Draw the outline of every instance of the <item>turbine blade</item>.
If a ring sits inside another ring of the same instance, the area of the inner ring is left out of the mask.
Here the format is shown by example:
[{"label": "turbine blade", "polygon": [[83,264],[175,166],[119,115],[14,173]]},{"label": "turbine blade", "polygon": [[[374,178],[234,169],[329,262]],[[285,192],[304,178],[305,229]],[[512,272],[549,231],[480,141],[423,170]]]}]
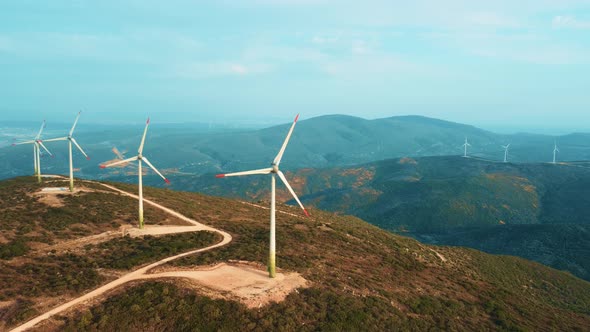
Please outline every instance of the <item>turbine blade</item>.
[{"label": "turbine blade", "polygon": [[104,165],[100,165],[100,168],[105,168],[115,166],[126,163],[137,160],[138,158],[137,156],[126,159],[118,161],[110,164]]},{"label": "turbine blade", "polygon": [[76,118],[74,123],[69,133],[70,138],[71,137],[77,124],[79,118],[81,113],[81,111],[79,111]]},{"label": "turbine blade", "polygon": [[50,156],[54,156],[53,155],[46,147],[41,141],[38,141],[38,143]]},{"label": "turbine blade", "polygon": [[12,143],[13,146],[25,144],[33,144],[37,142],[34,140],[30,140],[32,141],[27,141],[16,143]]},{"label": "turbine blade", "polygon": [[43,131],[46,125],[46,121],[44,119],[42,123],[42,124],[38,133],[36,137],[34,138],[38,139],[40,138]]},{"label": "turbine blade", "polygon": [[145,163],[161,177],[163,178],[165,182],[169,184],[170,182],[167,178],[162,175],[149,161],[146,157],[142,157],[142,160],[146,162]]},{"label": "turbine blade", "polygon": [[74,144],[85,157],[89,160],[90,158],[88,156],[77,142],[74,138],[71,138],[71,139]]},{"label": "turbine blade", "polygon": [[271,168],[266,168],[262,169],[248,171],[245,171],[232,173],[222,174],[217,174],[216,177],[219,178],[235,176],[253,175],[258,174],[269,174],[271,173],[273,169]]},{"label": "turbine blade", "polygon": [[299,116],[299,114],[298,113],[291,127],[279,152],[275,158],[272,164],[279,165],[287,145],[291,135],[293,131]]},{"label": "turbine blade", "polygon": [[143,154],[142,153],[144,146],[146,136],[148,129],[148,128],[150,121],[149,117],[148,117],[144,131],[138,152],[139,154]]},{"label": "turbine blade", "polygon": [[287,181],[286,178],[282,172],[283,171],[278,171],[278,173],[277,173],[279,177],[285,185],[298,204],[302,209],[304,211],[305,215],[309,217],[309,214],[302,204],[293,190]]},{"label": "turbine blade", "polygon": [[61,138],[45,139],[44,138],[43,142],[48,142],[59,141],[63,141],[69,139],[66,137],[59,137]]}]

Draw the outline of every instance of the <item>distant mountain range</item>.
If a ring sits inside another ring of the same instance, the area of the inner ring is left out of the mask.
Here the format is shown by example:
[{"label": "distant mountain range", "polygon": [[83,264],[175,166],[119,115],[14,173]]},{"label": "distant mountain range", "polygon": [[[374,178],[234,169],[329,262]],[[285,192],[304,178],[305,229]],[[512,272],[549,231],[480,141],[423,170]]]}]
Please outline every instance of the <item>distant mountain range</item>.
[{"label": "distant mountain range", "polygon": [[[472,146],[469,152],[473,156],[496,160],[502,160],[503,151],[500,145],[510,143],[509,160],[521,162],[543,162],[551,160],[554,141],[560,147],[559,160],[590,160],[590,134],[571,134],[558,137],[534,134],[521,134],[507,135],[497,134],[467,125],[418,116],[401,116],[372,120],[340,115],[328,115],[300,121],[295,130],[290,144],[283,160],[283,169],[320,168],[360,164],[389,158],[431,156],[458,155],[463,153],[461,146],[466,136]],[[274,158],[288,129],[289,124],[256,130],[210,130],[182,125],[165,125],[153,123],[150,130],[145,152],[150,155],[157,167],[165,169],[171,178],[176,174],[198,174],[264,167]],[[84,123],[82,117],[77,140],[93,158],[90,162],[81,158],[74,163],[80,168],[79,177],[120,179],[126,173],[116,169],[111,171],[98,170],[97,164],[117,157],[111,150],[115,147],[120,151],[136,151],[139,140],[143,130],[142,126],[101,126],[94,130]],[[0,179],[32,173],[32,152],[27,146],[9,147],[0,148]],[[58,142],[48,146],[57,156],[42,161],[44,172],[67,173],[67,152],[64,144]],[[26,138],[19,130],[19,137]]]}]

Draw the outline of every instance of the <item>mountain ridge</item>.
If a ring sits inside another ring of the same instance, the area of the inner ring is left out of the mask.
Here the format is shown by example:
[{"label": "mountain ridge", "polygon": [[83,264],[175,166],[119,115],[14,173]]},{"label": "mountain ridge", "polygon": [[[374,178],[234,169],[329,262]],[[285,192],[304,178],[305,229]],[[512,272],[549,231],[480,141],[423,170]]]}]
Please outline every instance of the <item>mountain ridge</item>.
[{"label": "mountain ridge", "polygon": [[[508,160],[524,162],[551,161],[553,145],[556,138],[560,149],[558,160],[590,160],[590,134],[575,134],[562,136],[528,135],[510,135],[498,134],[469,125],[420,116],[398,116],[369,120],[357,117],[338,115],[327,115],[309,119],[301,118],[295,130],[283,164],[286,169],[299,169],[305,167],[327,167],[346,166],[393,158],[429,156],[456,155],[463,153],[462,145],[466,136],[472,145],[468,154],[489,159],[503,160],[502,144],[512,143]],[[146,145],[146,152],[159,155],[159,167],[164,169],[171,177],[175,174],[203,174],[217,172],[226,172],[255,167],[270,161],[277,152],[289,125],[285,124],[255,130],[225,131],[195,131],[185,127],[173,128],[154,122],[148,135],[155,138]],[[116,147],[118,151],[133,151],[137,149],[137,140],[142,131],[140,127],[113,128],[110,132],[105,128],[95,132],[85,129],[82,117],[77,139],[93,160],[76,159],[75,164],[80,168],[79,176],[91,179],[110,179],[121,181],[125,174],[117,170],[101,171],[95,165],[118,157],[110,150]],[[32,165],[29,148],[22,146],[0,148],[0,179],[29,174]],[[42,158],[42,166],[47,172],[67,174],[67,151],[64,146],[53,144],[48,146],[57,158]]]}]

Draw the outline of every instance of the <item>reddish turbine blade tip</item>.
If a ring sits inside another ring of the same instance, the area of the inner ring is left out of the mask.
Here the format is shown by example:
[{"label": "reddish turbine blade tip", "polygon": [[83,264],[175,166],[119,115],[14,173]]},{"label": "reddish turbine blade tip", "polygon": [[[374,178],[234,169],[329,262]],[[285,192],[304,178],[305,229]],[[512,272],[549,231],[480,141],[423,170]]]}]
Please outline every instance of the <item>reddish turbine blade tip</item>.
[{"label": "reddish turbine blade tip", "polygon": [[216,178],[221,178],[225,177],[225,174],[218,174],[217,173]]},{"label": "reddish turbine blade tip", "polygon": [[101,165],[99,166],[101,169],[105,169],[107,167],[105,165]]},{"label": "reddish turbine blade tip", "polygon": [[299,114],[297,114],[295,119],[294,122],[298,122],[297,121],[299,117]]},{"label": "reddish turbine blade tip", "polygon": [[167,184],[170,184],[170,180],[166,179],[164,179]]},{"label": "reddish turbine blade tip", "polygon": [[16,146],[16,144],[14,143],[12,143],[12,146]]},{"label": "reddish turbine blade tip", "polygon": [[146,124],[149,124],[150,122],[150,118],[148,118]]},{"label": "reddish turbine blade tip", "polygon": [[90,157],[86,157],[87,160],[90,160]]},{"label": "reddish turbine blade tip", "polygon": [[303,210],[304,212],[307,217],[311,217],[310,216],[307,210],[305,209]]}]

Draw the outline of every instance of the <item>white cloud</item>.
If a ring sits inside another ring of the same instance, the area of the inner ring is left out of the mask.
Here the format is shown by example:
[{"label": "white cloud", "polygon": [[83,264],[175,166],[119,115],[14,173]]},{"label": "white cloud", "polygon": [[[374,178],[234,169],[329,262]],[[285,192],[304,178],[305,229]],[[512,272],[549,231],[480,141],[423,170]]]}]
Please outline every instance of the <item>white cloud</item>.
[{"label": "white cloud", "polygon": [[256,74],[261,74],[269,72],[273,70],[273,65],[262,63],[250,63],[246,64],[242,63],[227,61],[214,61],[208,62],[204,61],[202,62],[191,62],[174,65],[170,70],[171,76],[190,79],[201,79],[213,77],[232,76],[246,76]]},{"label": "white cloud", "polygon": [[475,12],[467,14],[464,20],[466,24],[485,27],[506,28],[519,28],[523,24],[516,19],[508,16],[493,12]]},{"label": "white cloud", "polygon": [[345,57],[332,58],[319,64],[321,71],[329,75],[339,79],[363,82],[370,82],[374,80],[395,80],[399,81],[407,78],[430,77],[449,77],[457,75],[446,68],[426,63],[418,62],[412,59],[396,54],[373,51],[373,52],[360,56],[355,54]]},{"label": "white cloud", "polygon": [[590,21],[588,20],[579,20],[572,16],[556,16],[552,21],[552,26],[555,28],[563,28],[584,29],[590,29]]},{"label": "white cloud", "polygon": [[326,54],[313,48],[305,47],[299,47],[268,44],[248,46],[242,53],[242,58],[246,61],[256,62],[261,61],[265,62],[282,63],[305,62],[318,62],[327,57]]},{"label": "white cloud", "polygon": [[372,49],[366,41],[362,40],[353,40],[351,50],[353,54],[361,55],[371,53]]},{"label": "white cloud", "polygon": [[41,58],[45,60],[72,58],[86,59],[97,61],[120,62],[147,63],[153,64],[172,61],[191,57],[203,50],[203,45],[192,38],[178,33],[161,30],[138,30],[114,34],[57,33],[53,32],[14,33],[4,37],[0,36],[0,49],[24,58]]},{"label": "white cloud", "polygon": [[338,40],[336,39],[319,36],[314,36],[312,39],[312,43],[322,45],[332,43]]},{"label": "white cloud", "polygon": [[4,52],[12,51],[14,46],[13,47],[13,42],[11,38],[2,36],[0,36],[0,51],[6,51]]},{"label": "white cloud", "polygon": [[433,33],[422,36],[436,43],[476,56],[536,64],[558,65],[565,64],[584,64],[590,62],[590,50],[582,45],[560,41],[553,40],[549,37],[540,34],[530,33],[513,33],[509,34],[489,33]]},{"label": "white cloud", "polygon": [[237,64],[232,64],[230,67],[232,73],[243,75],[248,74],[249,71],[247,67],[243,65]]}]

